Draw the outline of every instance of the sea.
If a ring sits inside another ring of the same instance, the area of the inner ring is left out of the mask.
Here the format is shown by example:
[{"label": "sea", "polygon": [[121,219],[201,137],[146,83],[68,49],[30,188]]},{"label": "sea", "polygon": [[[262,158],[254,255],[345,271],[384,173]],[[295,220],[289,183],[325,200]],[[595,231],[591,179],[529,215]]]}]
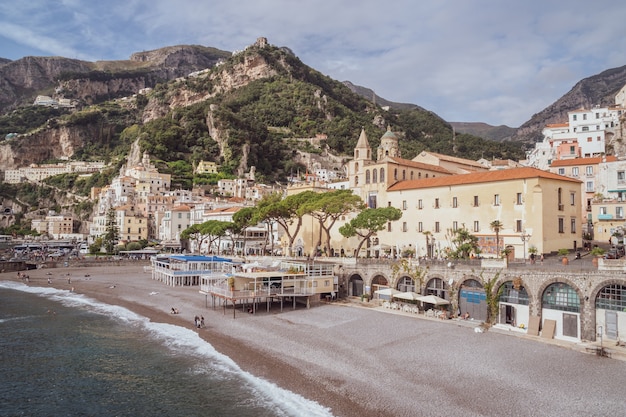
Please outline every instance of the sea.
[{"label": "sea", "polygon": [[330,409],[242,370],[228,357],[218,352],[191,329],[164,323],[155,323],[124,308],[99,302],[83,295],[53,288],[33,287],[14,281],[0,281],[0,416],[238,416],[332,416]]}]

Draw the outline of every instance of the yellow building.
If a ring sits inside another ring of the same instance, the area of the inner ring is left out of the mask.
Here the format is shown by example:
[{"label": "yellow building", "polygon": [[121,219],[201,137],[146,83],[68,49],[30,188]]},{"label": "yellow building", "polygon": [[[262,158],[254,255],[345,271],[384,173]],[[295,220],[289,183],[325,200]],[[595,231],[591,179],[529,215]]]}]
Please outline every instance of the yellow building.
[{"label": "yellow building", "polygon": [[[455,230],[465,228],[478,238],[482,257],[497,257],[497,250],[508,249],[511,258],[523,258],[529,256],[529,248],[534,247],[538,253],[555,252],[562,248],[576,249],[582,244],[579,222],[581,217],[581,181],[533,168],[526,167],[498,171],[492,171],[399,182],[388,188],[387,195],[391,206],[401,209],[405,213],[400,220],[389,225],[387,230],[378,234],[379,244],[387,244],[403,250],[417,247],[417,256],[443,257],[448,248],[454,249],[451,241]],[[499,233],[500,242],[496,245],[495,232],[490,225],[495,220],[501,221],[502,227]]]},{"label": "yellow building", "polygon": [[115,209],[117,222],[119,229],[119,237],[121,243],[137,242],[138,241],[148,239],[148,219],[144,216],[142,212],[136,212],[133,206],[122,206]]},{"label": "yellow building", "polygon": [[218,167],[216,163],[211,161],[205,161],[201,160],[196,167],[195,172],[197,174],[206,174],[217,173],[218,171]]}]

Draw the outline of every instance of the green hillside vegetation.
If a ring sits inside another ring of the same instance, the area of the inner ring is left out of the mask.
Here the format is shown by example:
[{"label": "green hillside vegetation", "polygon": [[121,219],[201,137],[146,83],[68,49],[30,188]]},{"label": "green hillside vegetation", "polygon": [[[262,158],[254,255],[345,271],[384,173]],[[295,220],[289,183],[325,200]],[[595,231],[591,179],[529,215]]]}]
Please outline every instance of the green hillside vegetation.
[{"label": "green hillside vegetation", "polygon": [[[287,174],[300,167],[293,160],[294,150],[303,146],[290,139],[313,137],[317,134],[326,134],[328,139],[321,144],[336,154],[351,156],[361,129],[365,129],[372,147],[376,148],[388,125],[399,134],[402,157],[409,159],[426,150],[472,159],[485,158],[523,158],[521,148],[515,143],[498,143],[467,134],[454,135],[451,126],[433,113],[418,108],[385,111],[353,92],[346,86],[308,67],[292,54],[274,47],[262,48],[251,47],[211,71],[209,76],[158,84],[147,96],[138,95],[135,107],[106,102],[66,115],[55,115],[42,109],[18,111],[22,121],[7,116],[0,124],[0,132],[12,130],[24,133],[38,123],[45,123],[49,126],[66,125],[86,130],[90,139],[75,155],[75,159],[117,161],[128,152],[131,143],[139,137],[141,147],[157,160],[159,169],[172,174],[172,184],[188,188],[195,184],[214,183],[217,177],[193,176],[193,165],[201,160],[214,161],[220,165],[221,176],[230,177],[255,165],[259,181],[284,181]],[[252,54],[270,65],[278,75],[252,82],[240,88],[215,95],[211,99],[185,107],[174,108],[164,117],[142,124],[140,112],[150,102],[167,103],[183,89],[195,92],[212,92],[224,71],[231,71]],[[206,121],[210,105],[216,105],[211,118],[223,135],[222,153],[218,143],[210,137]],[[112,75],[94,72],[89,76],[107,79]],[[130,70],[124,76],[134,75]],[[246,164],[241,164],[245,154]]]}]

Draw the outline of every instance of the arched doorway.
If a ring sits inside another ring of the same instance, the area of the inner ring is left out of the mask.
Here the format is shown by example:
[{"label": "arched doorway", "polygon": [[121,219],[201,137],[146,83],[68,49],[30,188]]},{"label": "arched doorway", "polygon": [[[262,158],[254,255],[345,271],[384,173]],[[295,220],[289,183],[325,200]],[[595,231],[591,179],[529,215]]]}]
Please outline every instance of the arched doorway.
[{"label": "arched doorway", "polygon": [[548,286],[544,291],[542,297],[542,328],[545,328],[546,320],[552,320],[556,322],[554,338],[559,339],[573,341],[580,341],[580,298],[575,289],[566,283],[562,282],[556,282]]},{"label": "arched doorway", "polygon": [[372,295],[377,293],[375,292],[381,289],[388,288],[389,286],[388,280],[383,276],[381,275],[376,275],[372,280],[371,289]]},{"label": "arched doorway", "polygon": [[614,340],[618,340],[621,335],[626,335],[626,286],[619,284],[612,284],[603,287],[598,293],[595,300],[596,316],[596,328],[599,332],[601,325],[602,331],[602,336]]},{"label": "arched doorway", "polygon": [[529,296],[520,279],[519,278],[512,281],[508,281],[502,284],[499,290],[501,294],[499,300],[499,313],[497,322],[501,324],[507,324],[516,327],[521,325],[528,326],[529,318]]},{"label": "arched doorway", "polygon": [[363,280],[360,276],[355,274],[350,277],[348,283],[348,296],[360,296],[364,294],[364,284]]},{"label": "arched doorway", "polygon": [[398,282],[397,287],[396,289],[402,292],[415,292],[419,292],[419,287],[416,291],[415,284],[415,280],[412,278],[408,276],[403,276]]},{"label": "arched doorway", "polygon": [[469,313],[470,317],[476,320],[483,321],[487,321],[487,307],[485,291],[483,288],[481,283],[474,279],[468,279],[462,283],[459,293],[459,309],[462,314]]}]

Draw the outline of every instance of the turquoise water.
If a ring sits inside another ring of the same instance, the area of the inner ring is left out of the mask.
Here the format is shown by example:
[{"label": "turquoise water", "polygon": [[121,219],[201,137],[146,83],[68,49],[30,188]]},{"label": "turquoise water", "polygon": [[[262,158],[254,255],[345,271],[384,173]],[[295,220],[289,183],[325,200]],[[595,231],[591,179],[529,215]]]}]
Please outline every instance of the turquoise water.
[{"label": "turquoise water", "polygon": [[78,294],[50,288],[29,287],[20,283],[0,281],[0,405],[0,415],[5,416],[300,416],[332,416],[327,408],[243,371],[229,358],[219,353],[192,330],[168,324],[154,323],[123,308],[100,303]]}]

